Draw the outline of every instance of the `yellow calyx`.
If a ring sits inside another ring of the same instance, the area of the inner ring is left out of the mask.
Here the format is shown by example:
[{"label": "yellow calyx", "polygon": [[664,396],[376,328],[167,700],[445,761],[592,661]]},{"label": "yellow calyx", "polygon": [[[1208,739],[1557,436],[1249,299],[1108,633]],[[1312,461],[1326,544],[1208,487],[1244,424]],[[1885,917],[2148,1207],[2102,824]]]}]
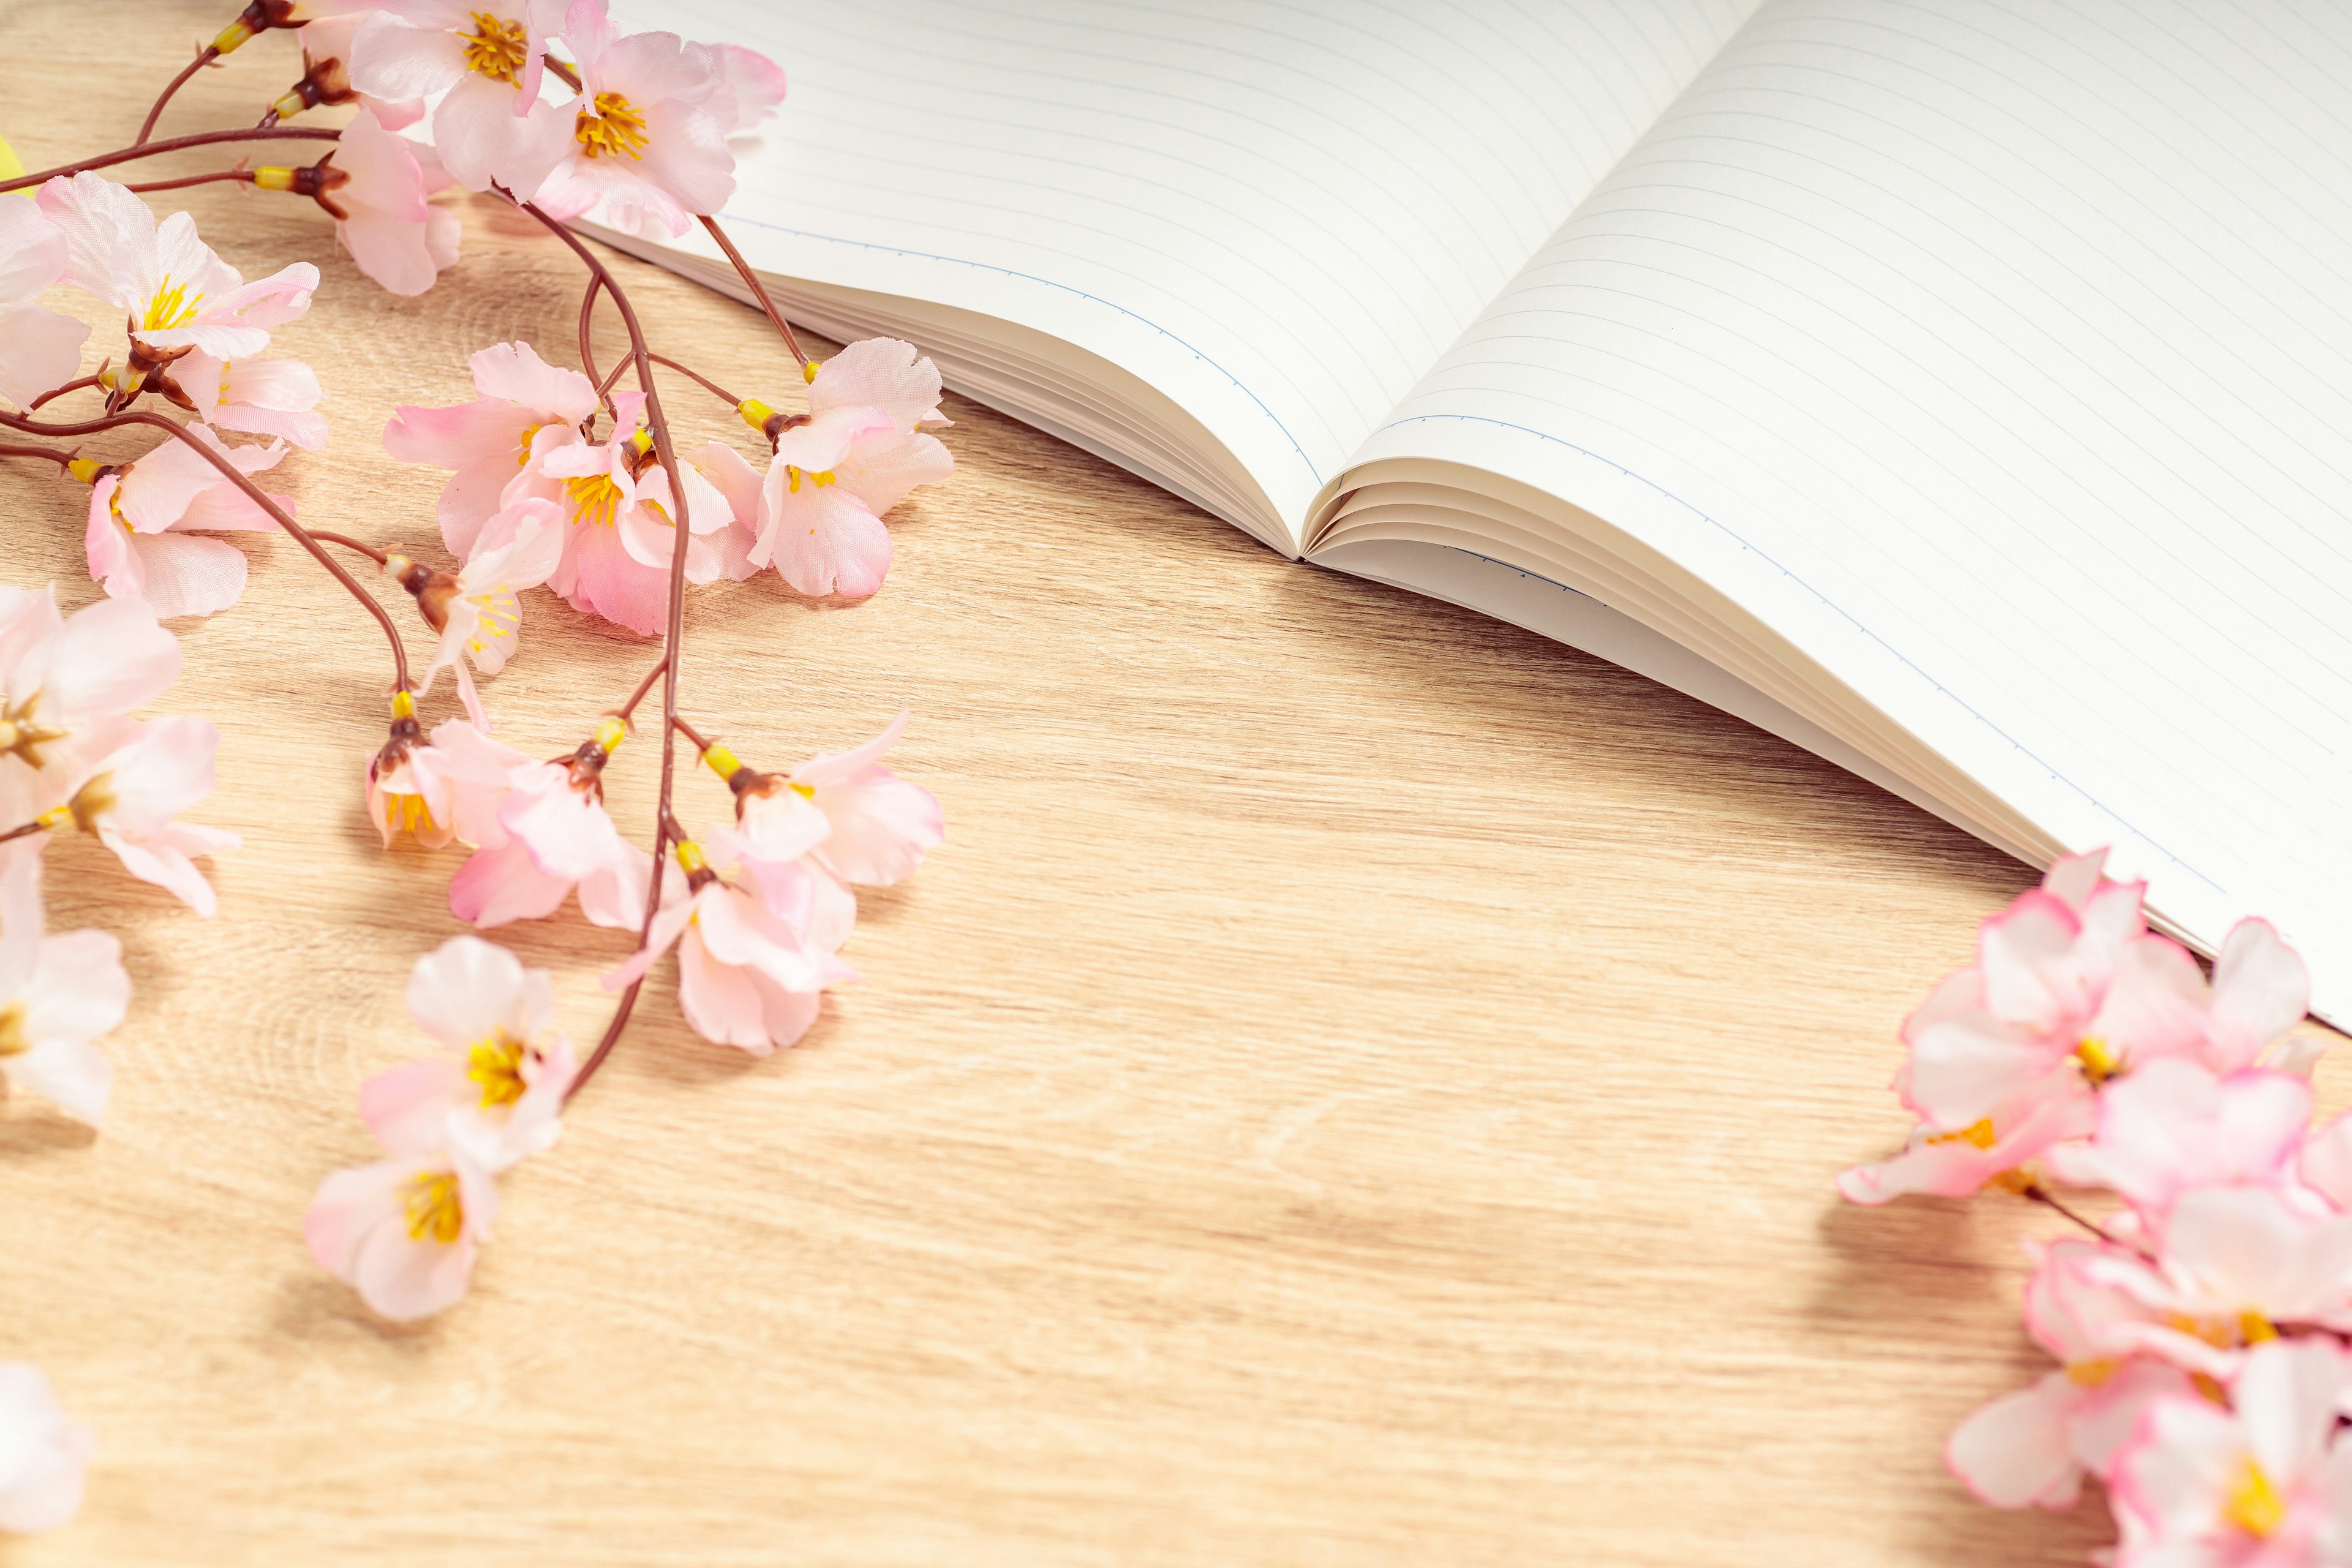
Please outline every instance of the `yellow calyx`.
[{"label": "yellow calyx", "polygon": [[467,69],[511,86],[520,87],[518,79],[528,58],[528,33],[524,22],[502,19],[490,13],[477,11],[470,14],[475,28],[470,34],[460,34]]},{"label": "yellow calyx", "polygon": [[2116,1075],[2123,1065],[2122,1058],[2103,1037],[2086,1036],[2079,1040],[2074,1053],[2081,1064],[2086,1079],[2095,1088]]},{"label": "yellow calyx", "polygon": [[600,721],[593,733],[593,742],[607,755],[611,754],[628,734],[627,723],[616,717],[607,716]]},{"label": "yellow calyx", "polygon": [[[260,189],[281,191],[292,191],[297,171],[290,167],[261,166],[251,171],[254,184]],[[280,100],[275,107],[283,118],[291,112],[299,112],[299,105],[297,100],[295,110],[289,110],[285,107],[289,100]]]},{"label": "yellow calyx", "polygon": [[813,359],[803,364],[803,375],[805,383],[812,384],[816,380],[821,369],[820,363]]},{"label": "yellow calyx", "polygon": [[651,451],[655,443],[649,430],[640,429],[631,438],[631,449],[638,455],[642,456]]},{"label": "yellow calyx", "polygon": [[216,55],[225,55],[234,51],[257,35],[255,28],[241,18],[222,30],[213,41],[211,47]]},{"label": "yellow calyx", "polygon": [[413,1177],[404,1186],[403,1205],[408,1237],[414,1241],[430,1239],[443,1245],[454,1244],[462,1234],[464,1223],[463,1201],[457,1177],[451,1173],[427,1173]]},{"label": "yellow calyx", "polygon": [[575,119],[575,140],[590,159],[609,155],[625,155],[634,161],[641,161],[648,142],[646,119],[622,94],[602,91],[594,96],[592,110],[582,110]]},{"label": "yellow calyx", "polygon": [[2263,1468],[2250,1455],[2241,1458],[2239,1471],[2225,1498],[2220,1513],[2223,1520],[2257,1539],[2267,1539],[2285,1522],[2286,1504]]},{"label": "yellow calyx", "polygon": [[681,840],[675,847],[677,860],[681,870],[689,875],[708,869],[709,864],[706,854],[698,844],[690,840]]},{"label": "yellow calyx", "polygon": [[289,119],[303,112],[309,106],[299,90],[290,91],[273,101],[270,106],[271,111],[280,120]]},{"label": "yellow calyx", "polygon": [[700,760],[722,779],[730,779],[742,766],[735,755],[723,744],[712,744],[702,752]]},{"label": "yellow calyx", "polygon": [[70,804],[52,807],[37,815],[33,821],[41,828],[51,829],[61,826],[72,818],[73,813]]},{"label": "yellow calyx", "polygon": [[73,476],[86,484],[94,486],[104,466],[93,459],[77,458],[69,460],[66,467]]},{"label": "yellow calyx", "polygon": [[775,410],[757,398],[747,398],[738,405],[737,413],[752,430],[764,432],[767,423],[775,416]]},{"label": "yellow calyx", "polygon": [[415,718],[416,710],[413,693],[405,689],[394,691],[391,699],[390,709],[393,719],[396,721]]}]

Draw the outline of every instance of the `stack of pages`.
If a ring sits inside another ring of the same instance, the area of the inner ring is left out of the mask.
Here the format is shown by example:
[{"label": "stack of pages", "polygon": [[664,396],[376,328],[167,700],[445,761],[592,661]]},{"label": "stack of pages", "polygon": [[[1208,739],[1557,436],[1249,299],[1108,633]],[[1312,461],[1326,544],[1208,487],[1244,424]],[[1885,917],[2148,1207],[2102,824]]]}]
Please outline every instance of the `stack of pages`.
[{"label": "stack of pages", "polygon": [[[1601,0],[1426,6],[1347,0],[908,0],[772,6],[744,0],[616,0],[625,24],[754,45],[787,67],[793,95],[743,162],[727,224],[788,313],[836,338],[886,332],[915,341],[960,390],[1143,475],[1288,554],[1471,606],[1622,663],[1812,750],[2030,862],[2105,844],[2175,932],[2209,951],[2238,916],[2265,913],[2312,959],[2323,1014],[2352,1009],[2346,770],[2352,710],[2352,7],[2275,0],[2071,0],[2066,5],[1972,0]],[[622,243],[721,289],[743,290],[699,235],[677,247]]]}]

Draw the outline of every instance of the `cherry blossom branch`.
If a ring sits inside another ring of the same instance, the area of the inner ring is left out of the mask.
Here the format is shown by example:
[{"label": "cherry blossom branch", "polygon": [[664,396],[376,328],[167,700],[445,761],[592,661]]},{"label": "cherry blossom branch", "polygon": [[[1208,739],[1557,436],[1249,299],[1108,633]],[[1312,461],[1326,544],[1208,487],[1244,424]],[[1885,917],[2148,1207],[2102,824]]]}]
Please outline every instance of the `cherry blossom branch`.
[{"label": "cherry blossom branch", "polygon": [[111,360],[102,363],[98,373],[68,382],[36,397],[28,406],[27,412],[36,411],[49,402],[76,390],[104,385],[104,374]]},{"label": "cherry blossom branch", "polygon": [[656,363],[676,370],[728,404],[730,408],[739,407],[741,401],[732,394],[682,363],[657,353],[651,353],[648,357]]},{"label": "cherry blossom branch", "polygon": [[711,749],[710,742],[700,734],[683,717],[673,717],[672,723],[674,728],[694,744],[698,752],[708,752]]},{"label": "cherry blossom branch", "polygon": [[412,688],[404,647],[397,627],[383,608],[325,547],[220,452],[205,445],[177,422],[152,412],[131,410],[74,424],[52,425],[0,411],[0,426],[29,434],[54,437],[88,436],[139,424],[159,429],[203,458],[307,550],[377,620],[390,645],[395,669],[394,690],[406,691]]},{"label": "cherry blossom branch", "polygon": [[629,721],[634,711],[667,668],[668,660],[666,654],[664,658],[649,670],[626,701],[613,713],[625,723]]},{"label": "cherry blossom branch", "polygon": [[198,52],[191,63],[172,79],[160,93],[142,121],[137,139],[138,143],[145,143],[149,139],[164,109],[174,95],[196,72],[219,57],[220,51],[217,44],[208,44]]},{"label": "cherry blossom branch", "polygon": [[2075,1211],[2037,1183],[2021,1189],[2021,1195],[2031,1201],[2049,1207],[2100,1240],[2108,1241],[2114,1240],[2103,1226]]},{"label": "cherry blossom branch", "polygon": [[68,455],[48,448],[0,444],[0,458],[45,458],[57,464],[61,472],[70,471],[71,459]]},{"label": "cherry blossom branch", "polygon": [[746,261],[715,217],[705,215],[698,220],[713,237],[749,288],[798,363],[804,367],[804,374],[813,380],[814,368],[801,347],[792,328],[774,304],[764,285]]},{"label": "cherry blossom branch", "polygon": [[[669,574],[662,668],[664,722],[652,872],[638,946],[648,945],[662,900],[665,859],[669,844],[676,768],[676,725],[687,563],[691,535],[685,489],[673,479],[675,542]],[[669,476],[682,473],[660,400],[643,330],[625,294],[604,264],[568,227],[529,202],[514,204],[570,247],[612,300],[627,331],[657,461]],[[566,1103],[583,1088],[616,1044],[643,984],[642,974],[625,991],[607,1031],[566,1091]]]},{"label": "cherry blossom branch", "polygon": [[130,184],[125,188],[138,195],[182,188],[207,184],[226,182],[255,183],[255,174],[250,168],[235,169],[166,180]]},{"label": "cherry blossom branch", "polygon": [[592,328],[593,307],[604,285],[602,275],[592,273],[581,304],[577,331],[579,353],[583,372],[592,383],[597,384],[600,405],[610,407],[606,394],[622,371],[622,365],[615,365],[610,378],[600,378],[595,366],[592,343]]},{"label": "cherry blossom branch", "polygon": [[332,543],[365,555],[381,566],[387,561],[386,552],[339,533],[313,529],[310,536],[324,542]]},{"label": "cherry blossom branch", "polygon": [[229,142],[283,140],[340,141],[340,130],[310,126],[297,127],[255,128],[203,132],[132,146],[0,182],[0,193],[42,184],[50,179],[184,149]]}]

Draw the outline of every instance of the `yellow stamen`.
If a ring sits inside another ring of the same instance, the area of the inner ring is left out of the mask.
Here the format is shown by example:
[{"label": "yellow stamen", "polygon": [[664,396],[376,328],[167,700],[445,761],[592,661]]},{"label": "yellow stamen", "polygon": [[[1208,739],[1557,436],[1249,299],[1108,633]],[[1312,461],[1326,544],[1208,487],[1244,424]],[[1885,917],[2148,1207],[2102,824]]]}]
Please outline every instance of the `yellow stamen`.
[{"label": "yellow stamen", "polygon": [[594,742],[607,755],[611,754],[626,737],[628,731],[626,723],[615,716],[607,716],[599,721],[593,734]]},{"label": "yellow stamen", "polygon": [[429,1239],[443,1245],[454,1244],[464,1231],[464,1206],[457,1179],[452,1173],[425,1173],[414,1177],[404,1185],[403,1205],[409,1237],[413,1240]]},{"label": "yellow stamen", "polygon": [[804,470],[792,465],[787,465],[788,488],[793,494],[798,492],[802,479],[805,478],[814,486],[822,488],[837,483],[836,476],[833,470],[812,471]]},{"label": "yellow stamen", "polygon": [[421,795],[410,793],[386,794],[384,800],[386,826],[395,832],[404,830],[413,833],[436,826],[426,802]]},{"label": "yellow stamen", "polygon": [[1967,1142],[1980,1150],[1990,1150],[1998,1141],[1993,1123],[1990,1118],[1984,1118],[1959,1131],[1931,1136],[1926,1142],[1930,1144],[1947,1144],[1958,1142]]},{"label": "yellow stamen", "polygon": [[700,760],[722,779],[730,779],[741,766],[740,763],[728,748],[720,744],[713,744],[703,752]]},{"label": "yellow stamen", "polygon": [[683,840],[676,845],[677,860],[680,869],[689,875],[708,868],[707,856],[698,844],[690,840]]},{"label": "yellow stamen", "polygon": [[612,525],[623,498],[621,490],[605,473],[566,479],[565,491],[572,511],[574,522]]},{"label": "yellow stamen", "polygon": [[817,361],[810,360],[803,366],[804,383],[812,384],[817,379],[821,367]]},{"label": "yellow stamen", "polygon": [[489,12],[471,12],[474,29],[470,34],[460,33],[467,68],[499,82],[520,88],[519,78],[528,58],[528,33],[524,22],[501,19]]},{"label": "yellow stamen", "polygon": [[2102,1386],[2112,1379],[2120,1367],[2120,1361],[2109,1358],[2070,1363],[2064,1368],[2068,1380],[2080,1387],[2094,1388]]},{"label": "yellow stamen", "polygon": [[[257,188],[278,191],[289,191],[293,188],[297,171],[289,167],[262,166],[251,170],[253,182]],[[281,100],[278,106],[281,110],[281,118],[287,117],[283,110],[285,100]],[[298,99],[296,112],[299,110]]]},{"label": "yellow stamen", "polygon": [[200,291],[190,298],[187,284],[174,284],[167,274],[147,305],[140,326],[142,331],[173,330],[184,326],[195,320],[204,297]]},{"label": "yellow stamen", "polygon": [[2250,1455],[2240,1459],[2240,1469],[2221,1509],[2221,1519],[2257,1539],[2266,1539],[2277,1531],[2286,1519],[2286,1505],[2268,1476]]},{"label": "yellow stamen", "polygon": [[2086,1036],[2078,1040],[2074,1054],[2081,1064],[2085,1078],[2095,1088],[2116,1075],[2122,1067],[2122,1058],[2103,1037]]},{"label": "yellow stamen", "polygon": [[535,423],[526,426],[520,435],[517,460],[518,468],[527,466],[530,456],[532,444],[537,433],[548,426],[543,423]]},{"label": "yellow stamen", "polygon": [[390,709],[393,719],[396,721],[413,719],[416,713],[414,694],[406,689],[394,691],[391,699]]},{"label": "yellow stamen", "polygon": [[2263,1314],[2251,1310],[2240,1312],[2238,1322],[2238,1332],[2241,1342],[2249,1346],[2279,1338],[2278,1331]]},{"label": "yellow stamen", "polygon": [[480,1109],[487,1110],[519,1101],[528,1089],[520,1069],[528,1050],[526,1044],[499,1030],[469,1047],[467,1078],[481,1087]]},{"label": "yellow stamen", "polygon": [[73,475],[83,482],[94,486],[104,466],[93,459],[82,458],[69,459],[67,467]]},{"label": "yellow stamen", "polygon": [[600,91],[593,99],[592,110],[582,110],[575,119],[575,139],[583,147],[584,155],[592,159],[611,154],[621,154],[640,162],[648,141],[646,118],[622,94]]},{"label": "yellow stamen", "polygon": [[775,416],[775,410],[757,398],[744,399],[738,406],[738,414],[751,429],[764,433],[767,423]]},{"label": "yellow stamen", "polygon": [[26,1008],[21,1002],[16,1002],[0,1010],[0,1058],[20,1055],[30,1049],[33,1043],[24,1028]]}]

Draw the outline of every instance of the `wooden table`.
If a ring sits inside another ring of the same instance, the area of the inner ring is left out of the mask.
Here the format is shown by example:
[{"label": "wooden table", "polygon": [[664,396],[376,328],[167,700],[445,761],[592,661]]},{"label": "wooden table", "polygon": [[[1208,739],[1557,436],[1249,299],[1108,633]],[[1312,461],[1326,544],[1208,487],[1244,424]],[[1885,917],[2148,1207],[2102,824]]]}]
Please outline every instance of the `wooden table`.
[{"label": "wooden table", "polygon": [[[388,1328],[307,1258],[298,1221],[322,1174],[372,1156],[353,1100],[362,1078],[425,1048],[399,1004],[409,965],[454,931],[444,892],[461,851],[381,850],[362,809],[360,768],[383,732],[383,654],[370,626],[290,542],[252,535],[246,602],[185,631],[187,672],[163,706],[220,724],[220,788],[200,817],[247,837],[215,867],[222,913],[203,922],[80,841],[52,847],[52,924],[118,931],[136,988],[109,1128],[94,1140],[23,1097],[0,1109],[0,1356],[36,1360],[102,1438],[84,1517],[59,1535],[0,1547],[0,1564],[1140,1565],[2064,1563],[2106,1532],[2102,1506],[2059,1521],[1981,1510],[1942,1471],[1940,1440],[1968,1409],[2042,1369],[2016,1323],[2022,1205],[1843,1206],[1831,1178],[1898,1138],[1894,1027],[2029,871],[1822,762],[1642,679],[1503,625],[1282,559],[1140,481],[975,405],[951,400],[957,478],[893,514],[898,566],[870,605],[813,608],[770,576],[691,596],[686,711],[758,763],[854,742],[910,707],[900,766],[943,800],[950,838],[912,882],[865,900],[846,989],[798,1051],[756,1061],[688,1033],[665,965],[611,1070],[576,1104],[562,1149],[516,1172],[471,1299],[439,1321]],[[306,258],[326,275],[315,309],[276,341],[324,374],[335,441],[279,470],[308,520],[437,559],[435,472],[393,464],[377,436],[394,403],[464,400],[468,352],[512,337],[568,361],[581,277],[561,248],[483,201],[464,202],[466,260],[420,300],[389,298],[335,254],[323,215],[293,199],[218,185],[182,193],[207,238],[250,276]],[[0,125],[33,168],[125,142],[152,87],[233,9],[152,0],[19,0],[0,8]],[[539,595],[493,703],[506,739],[539,753],[570,748],[648,665],[646,644]],[[754,315],[659,272],[614,261],[658,342],[728,384],[786,403],[799,392]],[[79,486],[10,463],[4,578],[87,602]],[[610,1005],[593,981],[630,943],[567,916],[502,935],[557,976],[566,1027],[593,1039]],[[164,132],[248,122],[297,72],[279,37],[192,84]],[[616,817],[644,843],[654,755],[633,742],[612,770]],[[689,824],[719,815],[726,794],[705,773],[681,785]],[[730,430],[724,408],[679,390],[692,439]]]}]

